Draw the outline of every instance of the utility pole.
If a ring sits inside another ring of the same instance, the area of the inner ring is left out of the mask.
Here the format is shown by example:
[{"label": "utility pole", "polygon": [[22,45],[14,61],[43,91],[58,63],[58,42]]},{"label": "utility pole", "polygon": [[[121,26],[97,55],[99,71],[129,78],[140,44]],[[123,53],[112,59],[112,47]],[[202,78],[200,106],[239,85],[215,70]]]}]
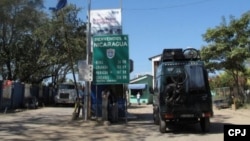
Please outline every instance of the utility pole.
[{"label": "utility pole", "polygon": [[[91,65],[91,50],[90,52],[91,46],[91,29],[90,16],[91,0],[88,0],[88,5],[87,18],[88,22],[87,27],[87,34],[86,32],[87,39],[86,44],[87,42],[86,49],[86,58],[87,66]],[[91,86],[91,81],[89,80],[85,82],[86,86],[86,90],[85,88],[86,92],[86,97],[84,99],[84,111],[81,112],[83,112],[82,115],[84,115],[84,120],[86,121],[90,115],[90,98],[91,92],[90,94]]]}]

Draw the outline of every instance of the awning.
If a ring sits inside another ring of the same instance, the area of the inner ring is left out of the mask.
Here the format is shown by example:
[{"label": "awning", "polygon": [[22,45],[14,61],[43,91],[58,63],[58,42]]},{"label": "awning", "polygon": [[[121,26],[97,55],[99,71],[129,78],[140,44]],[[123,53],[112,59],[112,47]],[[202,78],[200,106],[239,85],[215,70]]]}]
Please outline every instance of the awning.
[{"label": "awning", "polygon": [[136,90],[145,89],[147,86],[147,84],[128,84],[128,89],[138,89]]}]

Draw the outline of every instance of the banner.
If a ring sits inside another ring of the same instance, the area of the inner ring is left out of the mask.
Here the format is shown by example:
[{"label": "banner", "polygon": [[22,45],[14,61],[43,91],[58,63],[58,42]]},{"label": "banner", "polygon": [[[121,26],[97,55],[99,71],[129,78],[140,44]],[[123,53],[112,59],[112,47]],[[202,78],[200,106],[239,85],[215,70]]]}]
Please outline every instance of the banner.
[{"label": "banner", "polygon": [[104,9],[102,10],[91,10],[90,13],[91,32],[92,35],[105,35],[118,34],[122,34],[122,24],[121,13],[121,9]]}]

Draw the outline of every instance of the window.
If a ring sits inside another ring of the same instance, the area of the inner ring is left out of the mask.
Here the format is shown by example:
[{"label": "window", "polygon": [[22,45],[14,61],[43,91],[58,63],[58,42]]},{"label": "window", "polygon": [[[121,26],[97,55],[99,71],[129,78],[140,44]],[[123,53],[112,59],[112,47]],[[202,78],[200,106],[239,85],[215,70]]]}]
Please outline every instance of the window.
[{"label": "window", "polygon": [[72,84],[60,84],[59,87],[59,89],[75,89],[75,86]]}]

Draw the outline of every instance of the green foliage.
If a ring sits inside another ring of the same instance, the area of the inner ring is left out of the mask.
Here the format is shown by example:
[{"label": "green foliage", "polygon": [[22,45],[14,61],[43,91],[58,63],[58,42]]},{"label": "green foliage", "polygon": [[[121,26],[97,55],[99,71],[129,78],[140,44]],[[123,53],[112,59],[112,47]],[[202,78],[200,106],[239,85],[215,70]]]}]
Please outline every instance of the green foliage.
[{"label": "green foliage", "polygon": [[222,73],[219,75],[210,79],[210,86],[212,90],[216,88],[227,87],[234,87],[234,80],[232,76],[226,72]]},{"label": "green foliage", "polygon": [[250,57],[249,51],[250,39],[249,41],[250,31],[249,23],[250,21],[250,15],[248,14],[244,14],[241,19],[237,20],[233,18],[232,17],[229,26],[224,23],[220,26],[215,27],[217,28],[212,29],[208,29],[206,33],[203,36],[204,40],[209,44],[207,46],[203,46],[201,52],[202,59],[205,60],[211,72],[212,71],[219,70],[242,71],[245,69],[242,65],[245,59]]},{"label": "green foliage", "polygon": [[42,82],[43,80],[52,76],[57,78],[53,80],[63,81],[67,73],[69,73],[72,69],[69,64],[72,62],[76,62],[80,59],[82,59],[86,56],[85,51],[86,46],[85,39],[85,34],[86,26],[81,20],[77,18],[77,13],[81,10],[72,5],[68,5],[57,13],[52,13],[52,17],[43,11],[43,0],[2,0],[0,3],[1,8],[0,11],[0,28],[2,29],[0,32],[0,72],[5,79],[15,80],[19,80],[23,82],[36,83]]},{"label": "green foliage", "polygon": [[[213,87],[224,86],[235,86],[239,88],[241,78],[246,73],[245,60],[250,57],[249,48],[250,50],[250,13],[248,12],[242,15],[238,20],[232,16],[230,18],[229,24],[227,24],[225,18],[223,18],[223,22],[218,26],[214,28],[209,28],[203,36],[203,38],[207,43],[207,45],[202,47],[201,52],[201,57],[205,62],[206,66],[210,72],[221,71],[221,70],[225,72],[225,76],[220,76],[219,78],[215,78],[215,83],[214,81]],[[238,94],[239,90],[238,88]]]}]

